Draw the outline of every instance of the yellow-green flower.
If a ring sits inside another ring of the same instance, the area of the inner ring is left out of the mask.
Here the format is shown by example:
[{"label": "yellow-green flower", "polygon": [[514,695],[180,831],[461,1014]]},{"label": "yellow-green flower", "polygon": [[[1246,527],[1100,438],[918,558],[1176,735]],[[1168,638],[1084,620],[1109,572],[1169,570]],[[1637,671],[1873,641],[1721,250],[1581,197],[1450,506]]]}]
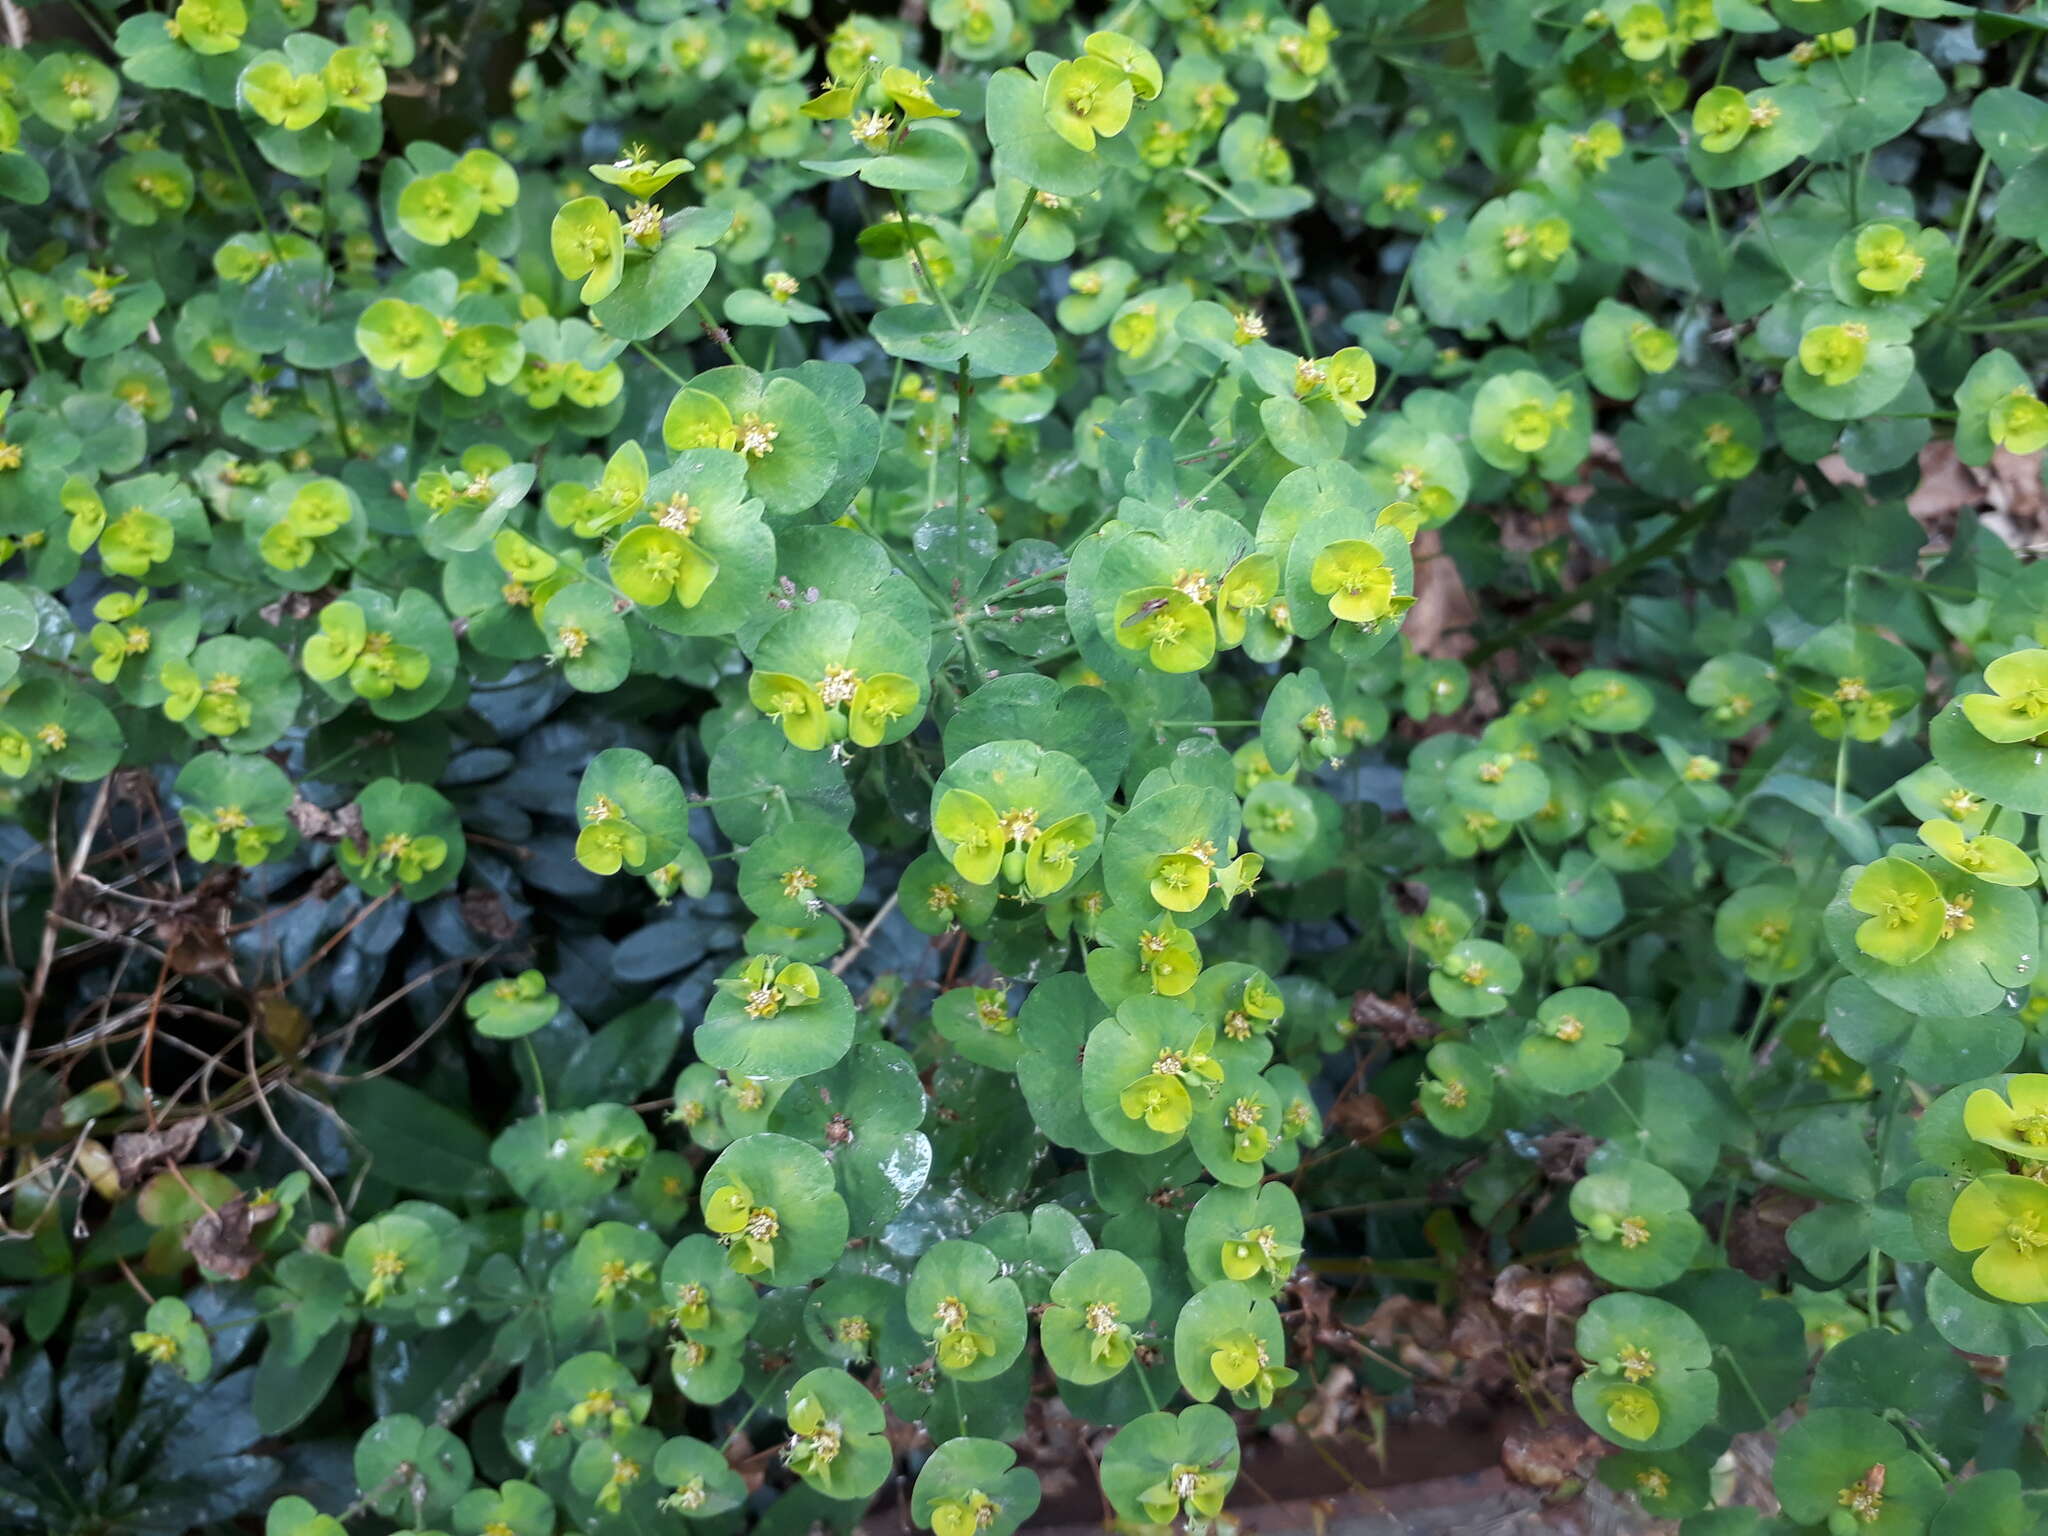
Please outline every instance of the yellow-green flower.
[{"label": "yellow-green flower", "polygon": [[1798,359],[1803,370],[1832,388],[1847,385],[1862,374],[1867,359],[1869,335],[1868,327],[1857,321],[1819,326],[1805,333],[1799,344]]},{"label": "yellow-green flower", "polygon": [[672,599],[684,609],[693,608],[708,591],[718,572],[717,562],[688,537],[659,524],[647,524],[628,532],[613,550],[611,561],[612,578],[624,594],[635,602],[648,606],[658,606]]},{"label": "yellow-green flower", "polygon": [[1273,1228],[1264,1227],[1248,1231],[1242,1238],[1226,1240],[1222,1246],[1220,1265],[1227,1279],[1246,1282],[1262,1275],[1274,1283],[1290,1273],[1301,1252],[1299,1246],[1280,1242]]},{"label": "yellow-green flower", "polygon": [[1853,909],[1869,915],[1856,931],[1856,943],[1862,952],[1889,965],[1906,965],[1929,954],[1943,938],[1946,903],[1934,879],[1920,865],[1896,856],[1886,856],[1868,864],[1851,887],[1849,899]]},{"label": "yellow-green flower", "polygon": [[755,708],[780,724],[788,740],[802,750],[821,750],[831,743],[832,733],[828,712],[817,689],[809,683],[790,674],[756,671],[749,676],[749,697]]},{"label": "yellow-green flower", "polygon": [[2003,1096],[1995,1089],[1979,1089],[1971,1093],[1965,1105],[1964,1125],[1971,1139],[2016,1157],[2036,1162],[2048,1162],[2048,1074],[2022,1073],[2010,1078]]},{"label": "yellow-green flower", "polygon": [[243,0],[181,0],[172,17],[173,34],[185,46],[202,55],[217,55],[233,52],[240,44],[249,22]]},{"label": "yellow-green flower", "polygon": [[917,686],[910,677],[898,673],[880,673],[867,676],[860,682],[847,706],[848,735],[855,745],[872,748],[881,744],[891,725],[917,706]]},{"label": "yellow-green flower", "polygon": [[450,336],[439,318],[422,306],[388,296],[370,304],[357,319],[355,334],[356,347],[375,368],[397,371],[405,379],[420,379],[434,372],[441,362]]},{"label": "yellow-green flower", "polygon": [[[705,1217],[707,1228],[727,1245],[729,1266],[742,1275],[760,1274],[772,1269],[775,1260],[774,1245],[780,1234],[779,1219],[773,1207],[757,1204],[745,1186],[736,1182],[713,1192],[707,1203]],[[796,1427],[797,1405],[792,1405],[790,1416],[792,1427]]]},{"label": "yellow-green flower", "polygon": [[1170,585],[1134,588],[1121,596],[1112,615],[1117,641],[1124,649],[1145,650],[1153,666],[1164,673],[1198,672],[1213,657],[1216,645],[1216,626],[1207,608],[1181,589]]},{"label": "yellow-green flower", "polygon": [[943,1368],[956,1372],[971,1369],[980,1359],[996,1354],[994,1338],[973,1327],[969,1309],[958,1297],[948,1296],[940,1301],[934,1312],[936,1357]]},{"label": "yellow-green flower", "polygon": [[695,168],[692,161],[681,157],[658,161],[642,146],[632,144],[611,164],[589,166],[590,173],[599,181],[618,187],[632,198],[641,200],[654,198],[671,180]]},{"label": "yellow-green flower", "polygon": [[1231,1154],[1234,1161],[1255,1165],[1263,1160],[1271,1145],[1271,1133],[1262,1123],[1265,1108],[1257,1099],[1247,1096],[1236,1100],[1225,1111],[1225,1123],[1231,1137]]},{"label": "yellow-green flower", "polygon": [[1000,872],[1006,841],[998,814],[985,798],[968,790],[948,789],[940,798],[934,812],[933,828],[938,837],[952,846],[947,850],[950,861],[963,878],[979,886],[993,883]]},{"label": "yellow-green flower", "polygon": [[1124,34],[1114,31],[1097,31],[1084,40],[1084,54],[1109,62],[1125,74],[1139,99],[1150,101],[1160,94],[1164,78],[1160,64],[1152,52]]},{"label": "yellow-green flower", "polygon": [[1332,614],[1340,621],[1372,625],[1401,610],[1408,603],[1395,595],[1395,575],[1379,547],[1366,540],[1339,540],[1326,547],[1317,557],[1311,569],[1311,587],[1318,595],[1327,596]]},{"label": "yellow-green flower", "polygon": [[1166,1478],[1139,1494],[1139,1503],[1148,1520],[1162,1526],[1169,1524],[1184,1510],[1203,1519],[1212,1519],[1221,1512],[1230,1485],[1224,1476],[1191,1464],[1175,1464]]},{"label": "yellow-green flower", "polygon": [[469,235],[482,211],[482,198],[469,180],[454,170],[414,178],[397,196],[397,219],[405,234],[422,243],[439,248]]},{"label": "yellow-green flower", "polygon": [[171,523],[160,515],[137,506],[130,508],[107,526],[99,541],[100,558],[109,571],[132,578],[142,578],[152,567],[170,559],[175,546],[175,534]]},{"label": "yellow-green flower", "polygon": [[2010,744],[2033,740],[2048,731],[2048,650],[2030,649],[1999,656],[1984,669],[1984,679],[1991,692],[1966,694],[1959,705],[1971,725],[1989,741]]},{"label": "yellow-green flower", "polygon": [[944,107],[937,103],[931,92],[931,80],[909,69],[891,65],[881,72],[880,87],[884,95],[910,120],[958,117],[958,110]]},{"label": "yellow-green flower", "polygon": [[1870,292],[1892,294],[1903,292],[1924,275],[1928,261],[1913,246],[1906,232],[1895,225],[1877,224],[1858,233],[1854,245],[1858,285]]},{"label": "yellow-green flower", "polygon": [[1050,72],[1045,83],[1043,101],[1049,126],[1076,149],[1092,151],[1097,136],[1114,136],[1128,124],[1137,94],[1130,77],[1123,69],[1105,59],[1088,54],[1080,58],[1061,62]]},{"label": "yellow-green flower", "polygon": [[1156,1071],[1145,1075],[1122,1090],[1119,1096],[1119,1106],[1128,1118],[1143,1121],[1150,1130],[1169,1135],[1178,1135],[1186,1130],[1192,1119],[1193,1110],[1191,1098],[1177,1071],[1170,1073]]},{"label": "yellow-green flower", "polygon": [[387,86],[386,74],[381,64],[369,49],[358,47],[343,47],[336,51],[323,69],[321,79],[330,104],[337,109],[368,113],[385,97]]},{"label": "yellow-green flower", "polygon": [[279,55],[252,63],[240,76],[239,93],[250,111],[270,125],[291,132],[302,131],[320,120],[328,108],[328,95],[320,75],[300,75]]},{"label": "yellow-green flower", "polygon": [[1993,442],[2016,454],[2027,455],[2048,447],[2048,407],[2030,391],[2023,387],[2014,390],[1994,404],[1989,412],[1987,428]]},{"label": "yellow-green flower", "polygon": [[617,214],[598,197],[588,196],[572,200],[559,210],[550,228],[551,254],[563,276],[573,281],[582,279],[581,301],[588,306],[600,302],[616,289],[624,270],[624,230]]},{"label": "yellow-green flower", "polygon": [[1714,154],[1726,153],[1736,148],[1747,135],[1752,125],[1750,106],[1745,94],[1734,86],[1715,86],[1702,95],[1693,108],[1692,128],[1702,150]]},{"label": "yellow-green flower", "polygon": [[1638,62],[1648,62],[1661,56],[1671,44],[1671,33],[1668,21],[1661,7],[1649,0],[1642,0],[1628,8],[1615,23],[1615,30],[1624,56]]},{"label": "yellow-green flower", "polygon": [[[518,195],[518,175],[510,163],[488,149],[474,148],[465,152],[447,173],[467,188],[474,198],[478,215],[494,215],[505,212],[516,203]],[[458,236],[468,233],[468,228],[458,230]]]},{"label": "yellow-green flower", "polygon": [[1215,599],[1215,624],[1220,643],[1225,647],[1235,647],[1243,642],[1251,614],[1265,610],[1278,592],[1279,570],[1276,558],[1269,554],[1255,553],[1243,557],[1232,564],[1219,587]]},{"label": "yellow-green flower", "polygon": [[1096,824],[1093,815],[1083,812],[1066,817],[1039,832],[1027,848],[1023,884],[1028,894],[1035,900],[1049,899],[1069,884],[1078,868],[1077,857],[1095,842]]},{"label": "yellow-green flower", "polygon": [[1600,1389],[1598,1400],[1612,1429],[1625,1438],[1642,1441],[1654,1435],[1661,1420],[1661,1410],[1654,1394],[1643,1386],[1626,1383],[1616,1383]]},{"label": "yellow-green flower", "polygon": [[1185,913],[1197,909],[1207,896],[1215,876],[1216,852],[1212,844],[1204,840],[1190,843],[1181,849],[1164,855],[1155,861],[1149,881],[1149,891],[1157,903],[1170,912]]},{"label": "yellow-green flower", "polygon": [[1991,1174],[1974,1181],[1960,1193],[1949,1214],[1948,1237],[1953,1246],[1963,1252],[1978,1252],[1972,1267],[1972,1278],[1985,1292],[2002,1300],[2030,1305],[2048,1301],[2048,1188],[2033,1179],[2007,1174]]},{"label": "yellow-green flower", "polygon": [[578,862],[595,874],[610,875],[629,865],[638,865],[648,857],[649,846],[645,832],[625,818],[621,809],[607,796],[600,794],[581,809],[583,825],[579,831],[574,850]]},{"label": "yellow-green flower", "polygon": [[1679,352],[1677,339],[1670,331],[1647,322],[1639,322],[1631,328],[1627,340],[1628,349],[1632,358],[1646,373],[1660,374],[1668,371],[1677,363]]},{"label": "yellow-green flower", "polygon": [[1920,839],[1951,865],[1977,878],[1993,884],[2030,887],[2038,879],[2038,872],[2033,860],[2016,844],[2005,838],[1989,835],[1968,836],[1960,825],[1950,820],[1934,820],[1923,823],[1919,829]]},{"label": "yellow-green flower", "polygon": [[936,1502],[931,1509],[931,1525],[935,1536],[975,1536],[993,1522],[998,1512],[995,1502],[979,1490],[972,1490],[965,1499],[950,1499]]}]

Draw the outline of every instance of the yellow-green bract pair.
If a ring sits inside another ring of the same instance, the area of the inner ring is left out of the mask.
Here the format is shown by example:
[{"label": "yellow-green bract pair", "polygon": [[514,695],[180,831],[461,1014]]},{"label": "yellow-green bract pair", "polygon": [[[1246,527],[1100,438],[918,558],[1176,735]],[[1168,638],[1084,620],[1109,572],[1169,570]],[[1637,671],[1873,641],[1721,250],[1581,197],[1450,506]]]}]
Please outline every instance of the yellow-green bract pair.
[{"label": "yellow-green bract pair", "polygon": [[805,750],[820,750],[837,741],[849,739],[859,747],[879,746],[891,723],[917,707],[917,686],[907,675],[881,672],[864,678],[851,669],[833,665],[815,685],[790,673],[756,671],[748,679],[749,698],[756,708],[779,722],[790,743]]},{"label": "yellow-green bract pair", "polygon": [[[1948,1218],[1948,1239],[1958,1250],[1976,1253],[1971,1278],[1990,1295],[2023,1305],[2048,1301],[2048,1188],[2035,1177],[1993,1172],[1975,1180],[1960,1192]],[[2003,1094],[1987,1087],[1971,1094],[1965,1104],[1964,1125],[1972,1140],[2018,1160],[2036,1174],[2048,1166],[2048,1074],[2029,1073],[2012,1076]]]},{"label": "yellow-green bract pair", "polygon": [[1163,72],[1151,52],[1118,32],[1096,32],[1086,39],[1083,56],[1057,64],[1046,77],[1043,100],[1048,124],[1064,141],[1085,152],[1093,150],[1097,136],[1114,137],[1128,124],[1136,100],[1157,98],[1163,83]]},{"label": "yellow-green bract pair", "polygon": [[1092,845],[1098,833],[1093,815],[1079,812],[1040,829],[1035,808],[1017,808],[1001,814],[985,798],[970,791],[950,788],[939,800],[934,817],[934,832],[959,875],[977,885],[991,885],[999,875],[1013,884],[1021,884],[1033,899],[1043,900],[1064,889],[1076,874],[1078,855]]}]

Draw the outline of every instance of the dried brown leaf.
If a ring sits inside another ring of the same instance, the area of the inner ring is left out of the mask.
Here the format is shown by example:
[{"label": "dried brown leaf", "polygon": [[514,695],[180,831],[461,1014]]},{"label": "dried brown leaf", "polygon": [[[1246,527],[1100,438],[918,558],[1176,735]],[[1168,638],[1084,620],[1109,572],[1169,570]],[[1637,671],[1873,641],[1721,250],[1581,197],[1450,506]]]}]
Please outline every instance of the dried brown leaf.
[{"label": "dried brown leaf", "polygon": [[1554,1491],[1583,1482],[1599,1452],[1599,1443],[1593,1435],[1565,1421],[1553,1421],[1547,1428],[1526,1427],[1510,1431],[1502,1438],[1501,1467],[1513,1481],[1541,1490]]},{"label": "dried brown leaf", "polygon": [[189,1154],[203,1132],[204,1118],[194,1116],[173,1122],[157,1130],[123,1133],[115,1136],[112,1145],[113,1163],[122,1189],[132,1189],[144,1174],[157,1164],[177,1162]]},{"label": "dried brown leaf", "polygon": [[1354,1026],[1360,1031],[1383,1038],[1394,1049],[1403,1049],[1434,1038],[1439,1032],[1439,1027],[1415,1009],[1407,993],[1396,993],[1386,998],[1368,991],[1361,991],[1353,997],[1350,1014]]},{"label": "dried brown leaf", "polygon": [[281,1208],[274,1200],[255,1204],[245,1192],[194,1223],[184,1238],[183,1248],[204,1268],[232,1280],[245,1279],[263,1257],[259,1230],[277,1217]]}]

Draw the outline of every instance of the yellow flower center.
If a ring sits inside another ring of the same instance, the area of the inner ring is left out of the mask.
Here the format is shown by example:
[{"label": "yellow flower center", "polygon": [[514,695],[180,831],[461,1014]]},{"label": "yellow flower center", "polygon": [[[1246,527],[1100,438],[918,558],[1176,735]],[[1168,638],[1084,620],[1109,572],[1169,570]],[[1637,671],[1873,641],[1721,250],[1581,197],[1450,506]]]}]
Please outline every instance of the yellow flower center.
[{"label": "yellow flower center", "polygon": [[1874,1524],[1881,1518],[1884,1502],[1883,1488],[1884,1478],[1884,1466],[1879,1464],[1857,1482],[1839,1491],[1837,1501],[1840,1507],[1849,1511],[1859,1523]]},{"label": "yellow flower center", "polygon": [[828,665],[817,686],[819,697],[829,707],[844,705],[851,701],[863,681],[860,674],[852,669],[836,665]]}]

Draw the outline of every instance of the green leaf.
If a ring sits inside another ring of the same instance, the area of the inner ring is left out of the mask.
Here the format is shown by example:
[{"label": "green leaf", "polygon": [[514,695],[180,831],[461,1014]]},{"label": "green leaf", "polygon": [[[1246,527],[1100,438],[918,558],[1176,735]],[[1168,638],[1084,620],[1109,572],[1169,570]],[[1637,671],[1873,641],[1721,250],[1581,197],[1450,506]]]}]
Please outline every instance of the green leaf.
[{"label": "green leaf", "polygon": [[705,290],[716,266],[713,254],[669,237],[649,260],[628,264],[617,288],[590,308],[607,333],[627,341],[647,341],[667,331]]},{"label": "green leaf", "polygon": [[929,366],[946,367],[966,358],[971,376],[979,377],[1035,373],[1051,365],[1058,353],[1057,341],[1041,319],[1004,295],[993,295],[971,328],[962,316],[960,325],[951,324],[937,305],[925,303],[895,306],[878,312],[870,328],[876,342],[892,355]]},{"label": "green leaf", "polygon": [[454,1201],[485,1199],[499,1184],[489,1160],[489,1139],[471,1120],[431,1096],[388,1076],[344,1087],[334,1101],[369,1158],[368,1171],[399,1189]]}]

